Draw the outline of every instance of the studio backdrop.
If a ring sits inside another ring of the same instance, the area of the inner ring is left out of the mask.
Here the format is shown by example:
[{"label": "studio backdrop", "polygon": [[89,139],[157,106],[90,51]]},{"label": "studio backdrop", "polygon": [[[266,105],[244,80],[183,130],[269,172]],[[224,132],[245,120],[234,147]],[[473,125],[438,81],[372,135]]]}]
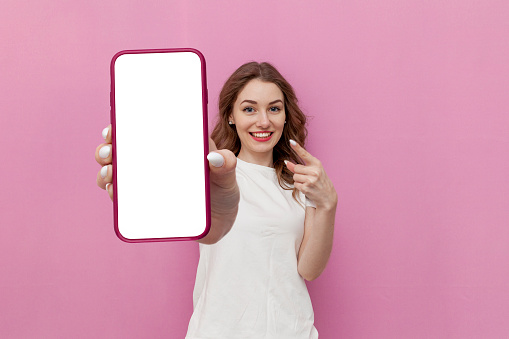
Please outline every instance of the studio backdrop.
[{"label": "studio backdrop", "polygon": [[[295,88],[302,109],[309,117],[308,151],[322,162],[339,195],[332,256],[324,273],[308,284],[315,312],[315,322],[321,338],[502,338],[509,332],[509,118],[509,3],[503,0],[477,1],[300,1],[203,1],[37,0],[19,1],[7,0],[0,3],[0,233],[0,338],[184,338],[192,311],[192,294],[199,254],[196,242],[129,244],[119,241],[113,230],[113,206],[106,192],[96,186],[96,176],[100,168],[93,157],[96,148],[102,141],[101,132],[109,123],[110,60],[117,51],[129,49],[192,47],[204,53],[207,63],[210,128],[217,117],[217,98],[222,84],[239,65],[252,60],[272,62]],[[147,160],[147,184],[158,185]],[[186,144],[167,145],[168,153]],[[138,141],[150,148],[151,139]]]}]

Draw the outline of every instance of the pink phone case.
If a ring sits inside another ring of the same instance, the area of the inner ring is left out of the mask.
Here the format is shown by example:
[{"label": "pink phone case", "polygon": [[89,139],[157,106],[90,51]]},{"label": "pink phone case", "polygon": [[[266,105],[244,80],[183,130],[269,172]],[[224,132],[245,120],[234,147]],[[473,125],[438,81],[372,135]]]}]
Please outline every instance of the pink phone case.
[{"label": "pink phone case", "polygon": [[[206,78],[206,68],[205,59],[201,52],[192,48],[173,48],[169,49],[156,49],[134,50],[124,50],[117,53],[113,56],[110,66],[111,82],[110,102],[111,112],[110,116],[112,127],[112,156],[113,176],[112,180],[113,186],[114,222],[115,232],[120,239],[125,242],[134,243],[172,241],[197,240],[206,236],[210,230],[211,222],[210,195],[210,177],[207,156],[209,152],[208,135],[208,115],[207,110],[208,98],[208,94]],[[116,154],[116,130],[115,107],[115,75],[114,68],[116,59],[120,56],[126,54],[157,53],[174,53],[177,52],[189,52],[194,53],[200,58],[201,62],[202,92],[203,114],[203,129],[204,151],[203,159],[205,180],[206,222],[205,232],[198,236],[192,237],[156,238],[130,239],[123,237],[119,230],[118,223],[117,179],[116,174],[117,163]]]}]

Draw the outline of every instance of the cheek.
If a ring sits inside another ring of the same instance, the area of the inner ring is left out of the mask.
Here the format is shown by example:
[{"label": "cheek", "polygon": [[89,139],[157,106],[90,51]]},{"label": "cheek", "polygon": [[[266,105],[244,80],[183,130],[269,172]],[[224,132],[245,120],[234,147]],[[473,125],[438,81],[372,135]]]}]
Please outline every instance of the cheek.
[{"label": "cheek", "polygon": [[247,130],[250,128],[251,124],[245,121],[241,121],[241,122],[236,124],[237,130],[238,132],[245,133],[243,132],[247,133]]},{"label": "cheek", "polygon": [[285,125],[285,119],[280,119],[282,120],[279,120],[275,122],[274,121],[274,125],[278,130],[282,131],[284,129]]}]

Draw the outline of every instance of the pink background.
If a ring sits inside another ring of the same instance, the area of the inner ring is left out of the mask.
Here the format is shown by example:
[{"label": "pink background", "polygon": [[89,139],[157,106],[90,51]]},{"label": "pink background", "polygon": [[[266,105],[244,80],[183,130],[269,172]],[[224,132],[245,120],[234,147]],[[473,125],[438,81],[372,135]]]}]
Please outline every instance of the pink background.
[{"label": "pink background", "polygon": [[[115,53],[124,49],[191,47],[201,50],[207,59],[211,116],[215,118],[218,92],[229,74],[242,63],[252,60],[273,62],[294,86],[310,122],[309,152],[321,159],[339,194],[334,250],[327,269],[320,278],[308,284],[315,309],[316,325],[322,338],[502,338],[509,333],[509,33],[509,3],[505,1],[294,1],[214,1],[34,0],[24,1],[2,0],[0,7],[0,127],[1,156],[0,175],[0,251],[0,337],[5,338],[183,338],[192,310],[192,292],[198,257],[197,243],[125,244],[115,237],[111,201],[94,183],[100,167],[94,160],[95,147],[102,142],[101,130],[109,124],[109,62]],[[157,183],[157,178],[147,177],[147,183]]]}]

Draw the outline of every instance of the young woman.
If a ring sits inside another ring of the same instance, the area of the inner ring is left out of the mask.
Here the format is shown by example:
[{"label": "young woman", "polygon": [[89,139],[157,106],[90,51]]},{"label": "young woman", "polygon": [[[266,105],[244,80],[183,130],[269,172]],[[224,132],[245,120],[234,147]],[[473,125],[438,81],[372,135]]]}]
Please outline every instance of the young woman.
[{"label": "young woman", "polygon": [[[293,88],[271,64],[251,62],[243,65],[235,71],[225,83],[219,97],[219,117],[213,132],[210,152],[212,225],[208,235],[199,241],[200,255],[193,298],[194,310],[190,321],[186,339],[209,338],[279,338],[319,338],[314,323],[314,314],[304,279],[309,281],[318,277],[326,266],[332,247],[337,195],[320,162],[303,148],[306,137],[306,117],[299,108]],[[111,198],[111,155],[102,150],[111,140],[109,128],[103,132],[107,141],[96,149],[96,160],[104,166],[96,178],[101,189],[107,187]]]}]

